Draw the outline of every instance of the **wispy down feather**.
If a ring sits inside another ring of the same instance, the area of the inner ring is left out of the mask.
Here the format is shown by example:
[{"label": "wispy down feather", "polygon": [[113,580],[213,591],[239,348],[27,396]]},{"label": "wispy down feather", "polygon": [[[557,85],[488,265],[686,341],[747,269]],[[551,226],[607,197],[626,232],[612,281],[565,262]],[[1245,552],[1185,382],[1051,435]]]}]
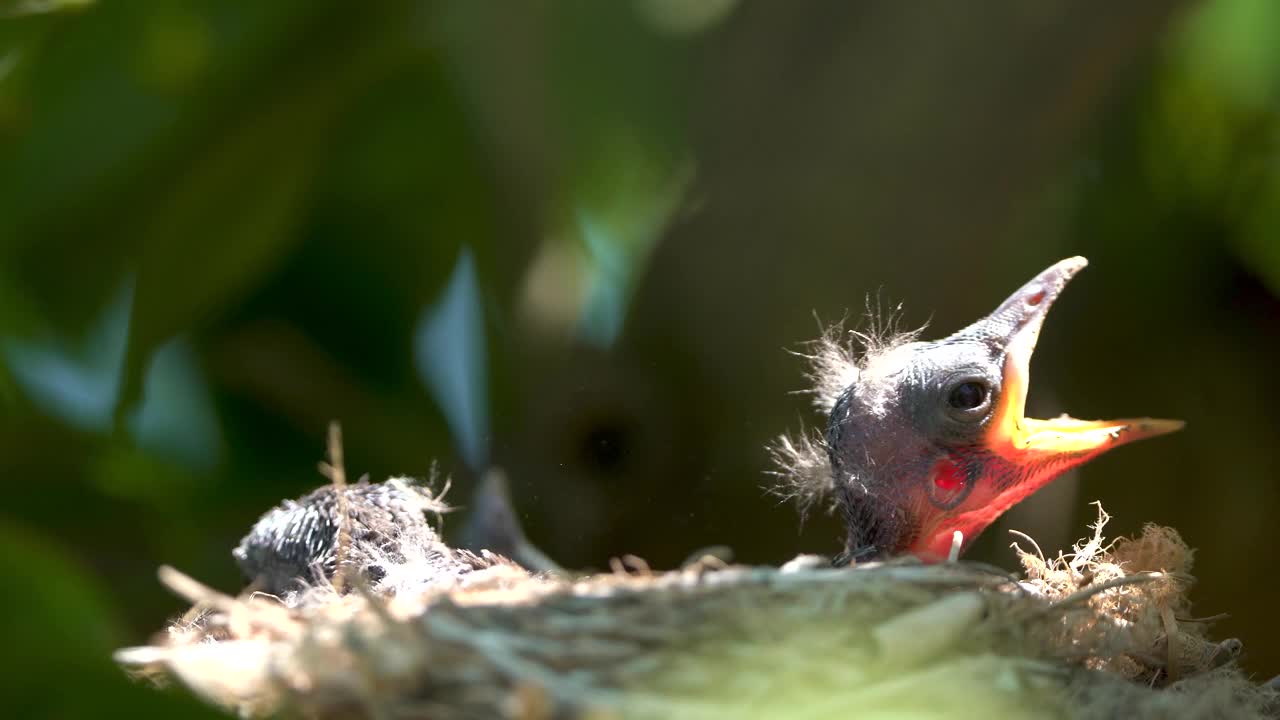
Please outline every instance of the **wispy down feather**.
[{"label": "wispy down feather", "polygon": [[832,497],[833,483],[825,438],[818,431],[802,429],[797,435],[783,434],[770,443],[768,448],[774,467],[769,473],[774,479],[768,490],[785,501],[795,501],[803,519],[815,505],[828,501]]},{"label": "wispy down feather", "polygon": [[917,339],[926,326],[906,330],[902,329],[902,304],[898,303],[887,310],[882,305],[880,299],[868,296],[865,305],[865,314],[857,327],[846,330],[845,319],[825,327],[819,319],[822,334],[816,339],[805,343],[800,350],[793,353],[809,362],[805,374],[811,388],[800,391],[812,395],[815,408],[825,415],[829,413],[840,395],[875,358],[894,348]]},{"label": "wispy down feather", "polygon": [[[825,327],[819,319],[822,334],[793,353],[807,361],[805,376],[811,386],[801,392],[811,395],[815,408],[821,415],[823,425],[839,397],[875,359],[892,349],[917,339],[926,326],[906,330],[902,329],[902,304],[895,304],[886,311],[878,297],[867,296],[863,319],[855,329],[846,329],[844,320]],[[780,435],[768,448],[775,467],[771,474],[775,479],[770,491],[782,498],[796,502],[803,516],[816,505],[830,501],[834,487],[825,435],[820,431],[802,429],[798,435]]]}]

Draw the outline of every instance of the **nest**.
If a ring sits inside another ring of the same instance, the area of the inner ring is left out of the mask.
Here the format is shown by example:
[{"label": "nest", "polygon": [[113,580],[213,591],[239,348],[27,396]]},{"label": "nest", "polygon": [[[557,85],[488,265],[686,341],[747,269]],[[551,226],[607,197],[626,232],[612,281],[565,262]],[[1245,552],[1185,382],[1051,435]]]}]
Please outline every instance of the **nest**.
[{"label": "nest", "polygon": [[1192,553],[1173,530],[1149,525],[1137,539],[1103,540],[1104,513],[1091,534],[1068,553],[1047,559],[1036,547],[1019,551],[1023,577],[968,563],[933,565],[893,563],[834,569],[821,558],[803,556],[780,568],[729,566],[708,557],[673,572],[652,572],[634,557],[617,563],[612,573],[592,576],[532,572],[496,557],[485,567],[443,579],[409,538],[393,549],[383,541],[358,548],[351,554],[386,570],[375,585],[357,573],[338,585],[326,582],[277,596],[251,592],[235,597],[214,591],[172,569],[161,569],[161,580],[195,605],[149,646],[121,650],[116,659],[135,673],[163,682],[175,678],[207,701],[246,717],[288,714],[314,718],[565,718],[918,717],[1077,717],[1244,718],[1277,716],[1274,693],[1249,681],[1234,665],[1241,643],[1210,640],[1208,621],[1192,619],[1187,599]]}]

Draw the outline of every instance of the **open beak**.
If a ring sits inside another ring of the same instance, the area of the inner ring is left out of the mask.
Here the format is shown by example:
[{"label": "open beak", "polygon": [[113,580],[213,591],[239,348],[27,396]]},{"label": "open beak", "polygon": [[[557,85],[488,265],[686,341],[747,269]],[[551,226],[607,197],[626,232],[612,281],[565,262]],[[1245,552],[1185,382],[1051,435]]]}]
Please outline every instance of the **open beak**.
[{"label": "open beak", "polygon": [[[1046,421],[1024,416],[1031,357],[1047,312],[1071,278],[1088,263],[1083,257],[1064,259],[1042,272],[1010,296],[996,311],[952,336],[957,341],[984,343],[1002,354],[1001,384],[993,415],[981,444],[985,451],[967,495],[961,495],[961,504],[948,511],[932,510],[921,517],[921,530],[906,549],[929,563],[949,557],[956,550],[956,539],[964,546],[1008,509],[1066,471],[1116,446],[1182,429],[1182,421],[1143,418],[1096,421],[1074,419],[1064,416]],[[956,482],[957,464],[950,456],[933,468],[933,488],[964,487]],[[925,500],[918,507],[930,508]]]},{"label": "open beak", "polygon": [[1042,272],[1012,295],[991,315],[962,332],[976,333],[992,341],[1005,343],[1005,359],[1001,399],[988,435],[988,446],[1016,465],[1051,468],[1055,471],[1038,484],[1033,476],[1025,478],[1032,486],[1023,490],[1031,491],[1071,465],[1078,464],[1109,449],[1138,440],[1180,430],[1184,425],[1183,421],[1145,418],[1096,421],[1074,419],[1067,416],[1045,420],[1024,417],[1024,411],[1029,379],[1029,364],[1042,325],[1050,307],[1070,279],[1088,263],[1084,257],[1073,257],[1061,261]]}]

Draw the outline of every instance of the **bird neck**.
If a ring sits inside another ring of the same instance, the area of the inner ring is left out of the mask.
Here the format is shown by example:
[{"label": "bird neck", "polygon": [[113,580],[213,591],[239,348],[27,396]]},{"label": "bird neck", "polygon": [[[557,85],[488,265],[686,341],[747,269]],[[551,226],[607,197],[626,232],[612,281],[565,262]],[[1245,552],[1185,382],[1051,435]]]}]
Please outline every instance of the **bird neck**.
[{"label": "bird neck", "polygon": [[882,559],[894,554],[911,542],[911,524],[901,508],[868,491],[867,485],[855,476],[850,478],[839,486],[839,505],[846,530],[845,552],[837,559],[837,564],[845,565],[851,562]]}]

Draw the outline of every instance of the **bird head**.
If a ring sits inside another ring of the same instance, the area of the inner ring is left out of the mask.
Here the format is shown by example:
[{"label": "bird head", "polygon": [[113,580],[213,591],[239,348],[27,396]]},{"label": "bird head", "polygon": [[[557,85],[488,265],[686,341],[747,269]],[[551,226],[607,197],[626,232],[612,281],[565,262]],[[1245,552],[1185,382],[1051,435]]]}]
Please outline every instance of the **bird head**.
[{"label": "bird head", "polygon": [[865,355],[849,375],[853,378],[836,396],[827,427],[826,442],[836,503],[848,528],[846,553],[851,559],[909,553],[929,562],[947,558],[958,530],[965,546],[1001,514],[1066,471],[1116,446],[1181,429],[1182,422],[1149,418],[1089,421],[1063,416],[1045,421],[1024,416],[1031,356],[1047,312],[1070,279],[1088,262],[1077,256],[1056,263],[1017,290],[990,315],[942,340],[901,342]]}]

